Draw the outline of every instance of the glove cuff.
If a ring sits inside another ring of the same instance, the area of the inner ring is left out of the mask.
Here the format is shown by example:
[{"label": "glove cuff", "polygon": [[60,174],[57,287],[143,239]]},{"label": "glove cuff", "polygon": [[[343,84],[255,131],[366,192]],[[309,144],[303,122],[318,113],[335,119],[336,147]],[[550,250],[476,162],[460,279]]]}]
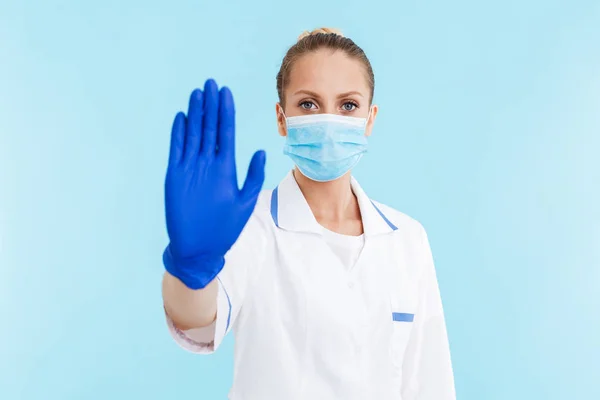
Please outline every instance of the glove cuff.
[{"label": "glove cuff", "polygon": [[223,268],[225,261],[224,256],[201,256],[190,258],[176,258],[171,251],[168,245],[163,254],[163,261],[166,271],[177,278],[189,288],[193,290],[203,289],[213,280]]}]

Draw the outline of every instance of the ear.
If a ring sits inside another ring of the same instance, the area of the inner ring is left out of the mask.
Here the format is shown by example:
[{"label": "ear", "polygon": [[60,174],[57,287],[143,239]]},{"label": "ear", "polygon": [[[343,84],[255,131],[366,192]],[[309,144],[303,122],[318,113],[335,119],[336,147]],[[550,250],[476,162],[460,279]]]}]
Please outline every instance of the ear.
[{"label": "ear", "polygon": [[369,115],[366,125],[365,132],[365,136],[370,136],[372,132],[373,127],[376,117],[378,113],[378,106],[376,105],[372,105],[370,114]]},{"label": "ear", "polygon": [[285,119],[283,107],[279,104],[281,103],[276,103],[276,114],[278,131],[281,136],[286,137],[287,135],[286,121]]}]

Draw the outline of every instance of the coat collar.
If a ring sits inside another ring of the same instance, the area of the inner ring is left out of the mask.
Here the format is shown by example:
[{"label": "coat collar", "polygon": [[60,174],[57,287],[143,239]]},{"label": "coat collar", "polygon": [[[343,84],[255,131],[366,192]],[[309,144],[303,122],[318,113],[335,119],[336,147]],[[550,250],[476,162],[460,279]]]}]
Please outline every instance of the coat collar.
[{"label": "coat collar", "polygon": [[[281,229],[298,232],[304,232],[321,234],[323,229],[314,216],[295,179],[292,171],[290,171],[277,187],[273,190],[271,200],[271,215],[276,226]],[[351,180],[352,189],[358,201],[362,219],[365,236],[371,236],[393,232],[397,228],[380,210],[371,199],[369,199],[354,177]]]}]

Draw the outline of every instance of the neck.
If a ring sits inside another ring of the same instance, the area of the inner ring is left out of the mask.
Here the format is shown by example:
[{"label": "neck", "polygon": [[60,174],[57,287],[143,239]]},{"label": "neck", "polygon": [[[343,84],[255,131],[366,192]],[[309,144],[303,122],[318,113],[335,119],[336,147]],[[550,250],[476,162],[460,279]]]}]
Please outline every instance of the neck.
[{"label": "neck", "polygon": [[328,182],[315,182],[306,177],[296,168],[293,172],[299,187],[316,219],[320,221],[327,221],[337,223],[350,219],[360,219],[360,211],[357,200],[352,191],[351,184],[351,176],[350,172],[338,179]]}]

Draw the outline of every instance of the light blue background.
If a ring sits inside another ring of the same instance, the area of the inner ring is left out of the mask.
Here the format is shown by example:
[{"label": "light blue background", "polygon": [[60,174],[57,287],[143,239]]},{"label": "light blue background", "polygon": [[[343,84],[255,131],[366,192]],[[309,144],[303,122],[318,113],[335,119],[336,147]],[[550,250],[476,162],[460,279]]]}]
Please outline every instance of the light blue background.
[{"label": "light blue background", "polygon": [[420,219],[429,232],[446,311],[459,398],[467,400],[600,399],[600,3],[596,1],[322,1],[316,2],[222,1],[2,1],[0,6],[0,324],[0,399],[224,399],[232,380],[232,338],[212,357],[193,356],[177,348],[168,335],[163,318],[160,293],[161,253],[166,243],[162,190],[172,116],[186,106],[188,93],[210,76],[232,88],[238,108],[238,162],[242,178],[253,150],[264,147],[268,154],[267,187],[274,187],[292,164],[281,154],[282,142],[275,129],[275,76],[284,52],[302,30],[323,26],[339,27],[367,51],[376,73],[376,101],[381,107],[371,146],[355,173],[372,197]]}]

